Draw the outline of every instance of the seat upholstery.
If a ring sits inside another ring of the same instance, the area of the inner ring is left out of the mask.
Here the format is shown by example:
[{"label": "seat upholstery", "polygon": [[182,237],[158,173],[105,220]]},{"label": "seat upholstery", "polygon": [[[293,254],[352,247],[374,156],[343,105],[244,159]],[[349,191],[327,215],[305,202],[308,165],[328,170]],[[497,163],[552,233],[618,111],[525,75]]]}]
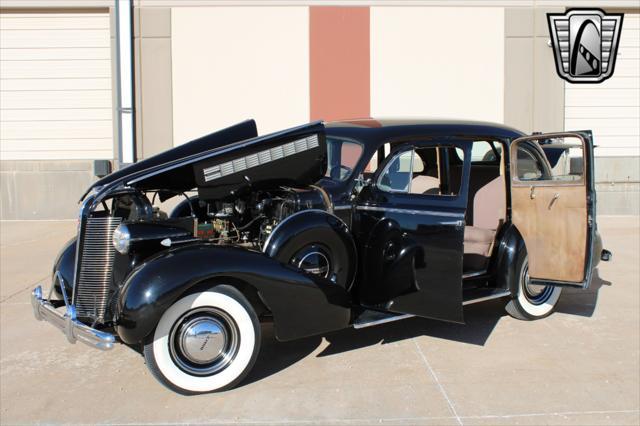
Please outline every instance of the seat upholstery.
[{"label": "seat upholstery", "polygon": [[490,256],[493,243],[496,231],[494,230],[481,228],[473,226],[466,226],[464,233],[464,246],[463,269],[466,271],[475,271],[485,269],[488,260]]},{"label": "seat upholstery", "polygon": [[417,175],[412,179],[411,188],[411,194],[438,194],[439,192],[440,182],[438,178],[432,176],[422,175]]},{"label": "seat upholstery", "polygon": [[498,176],[481,187],[474,194],[470,194],[470,200],[473,205],[473,211],[472,226],[465,226],[464,239],[464,256],[463,265],[465,271],[474,270],[480,270],[486,268],[491,252],[497,231],[505,218],[506,210],[506,200],[505,183],[502,176]]}]

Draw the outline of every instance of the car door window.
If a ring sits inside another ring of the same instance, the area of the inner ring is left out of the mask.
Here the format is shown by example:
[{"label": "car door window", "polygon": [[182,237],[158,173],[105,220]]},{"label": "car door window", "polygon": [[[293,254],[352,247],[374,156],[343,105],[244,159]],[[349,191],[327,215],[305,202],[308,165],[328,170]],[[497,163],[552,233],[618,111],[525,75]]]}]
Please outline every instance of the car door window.
[{"label": "car door window", "polygon": [[433,147],[427,148],[419,148],[414,151],[414,157],[410,193],[417,194],[440,195],[441,191],[440,172],[438,165],[438,148]]},{"label": "car door window", "polygon": [[582,143],[578,138],[560,137],[535,142],[529,141],[517,144],[516,149],[516,172],[517,180],[528,182],[534,181],[545,182],[566,183],[570,184],[583,181],[584,172],[583,167],[584,148]]},{"label": "car door window", "polygon": [[545,140],[541,147],[550,168],[550,175],[546,178],[560,184],[562,182],[571,183],[575,183],[583,180],[584,172],[584,148],[581,141],[576,138],[556,138]]},{"label": "car door window", "polygon": [[[387,165],[379,177],[377,184],[378,188],[387,192],[399,192],[420,195],[443,196],[456,196],[460,189],[464,159],[464,153],[461,149],[453,147],[423,147],[398,153]],[[443,164],[448,166],[443,169]]]},{"label": "car door window", "polygon": [[534,153],[527,147],[521,144],[517,148],[517,176],[519,180],[526,181],[534,181],[542,179],[544,175],[544,169],[540,161]]},{"label": "car door window", "polygon": [[472,163],[477,164],[497,164],[500,160],[502,147],[498,144],[491,141],[474,141],[472,146],[471,159]]},{"label": "car door window", "polygon": [[378,187],[384,191],[391,192],[408,192],[411,179],[413,155],[413,149],[399,154],[388,164],[378,180]]}]

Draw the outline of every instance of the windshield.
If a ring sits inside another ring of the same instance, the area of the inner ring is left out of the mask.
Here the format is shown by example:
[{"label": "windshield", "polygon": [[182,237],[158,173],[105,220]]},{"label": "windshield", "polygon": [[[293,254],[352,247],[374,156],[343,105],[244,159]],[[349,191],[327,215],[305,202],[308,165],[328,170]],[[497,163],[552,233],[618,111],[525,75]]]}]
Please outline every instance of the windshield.
[{"label": "windshield", "polygon": [[350,140],[331,137],[326,137],[328,157],[328,164],[327,171],[325,176],[337,181],[344,181],[350,177],[363,152],[363,148],[360,143]]}]

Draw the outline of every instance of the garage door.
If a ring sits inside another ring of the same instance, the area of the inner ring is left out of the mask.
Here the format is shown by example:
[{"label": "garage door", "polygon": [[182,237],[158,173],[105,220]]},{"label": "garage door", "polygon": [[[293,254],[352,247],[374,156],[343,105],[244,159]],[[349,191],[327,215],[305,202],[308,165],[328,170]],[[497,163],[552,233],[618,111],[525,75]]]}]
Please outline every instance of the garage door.
[{"label": "garage door", "polygon": [[640,139],[640,100],[640,19],[638,14],[625,14],[616,64],[613,77],[600,84],[565,84],[565,129],[593,129],[597,156],[640,156],[640,147],[638,143]]},{"label": "garage door", "polygon": [[109,15],[105,13],[0,13],[0,155],[3,160],[69,159],[112,159],[112,108]]}]

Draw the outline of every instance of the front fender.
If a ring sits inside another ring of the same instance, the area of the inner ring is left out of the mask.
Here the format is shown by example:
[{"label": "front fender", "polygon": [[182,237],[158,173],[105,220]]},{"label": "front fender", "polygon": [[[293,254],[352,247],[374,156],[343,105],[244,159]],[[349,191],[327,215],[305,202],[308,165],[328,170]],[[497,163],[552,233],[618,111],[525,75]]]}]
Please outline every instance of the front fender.
[{"label": "front fender", "polygon": [[153,331],[165,310],[195,285],[209,281],[224,282],[225,277],[231,282],[241,281],[254,287],[267,307],[273,315],[276,337],[284,341],[340,329],[348,326],[351,316],[349,295],[345,289],[284,265],[262,253],[235,247],[224,247],[211,244],[198,244],[185,246],[168,251],[149,260],[134,270],[126,280],[118,299],[117,333],[125,343],[132,344],[141,342]]},{"label": "front fender", "polygon": [[[73,293],[72,289],[74,280],[75,272],[76,246],[77,237],[73,237],[62,248],[54,262],[53,269],[53,273],[60,272],[65,283],[65,289],[68,296],[71,296]],[[57,295],[59,299],[63,299],[59,281],[55,279],[52,284],[54,287],[54,291]]]}]

